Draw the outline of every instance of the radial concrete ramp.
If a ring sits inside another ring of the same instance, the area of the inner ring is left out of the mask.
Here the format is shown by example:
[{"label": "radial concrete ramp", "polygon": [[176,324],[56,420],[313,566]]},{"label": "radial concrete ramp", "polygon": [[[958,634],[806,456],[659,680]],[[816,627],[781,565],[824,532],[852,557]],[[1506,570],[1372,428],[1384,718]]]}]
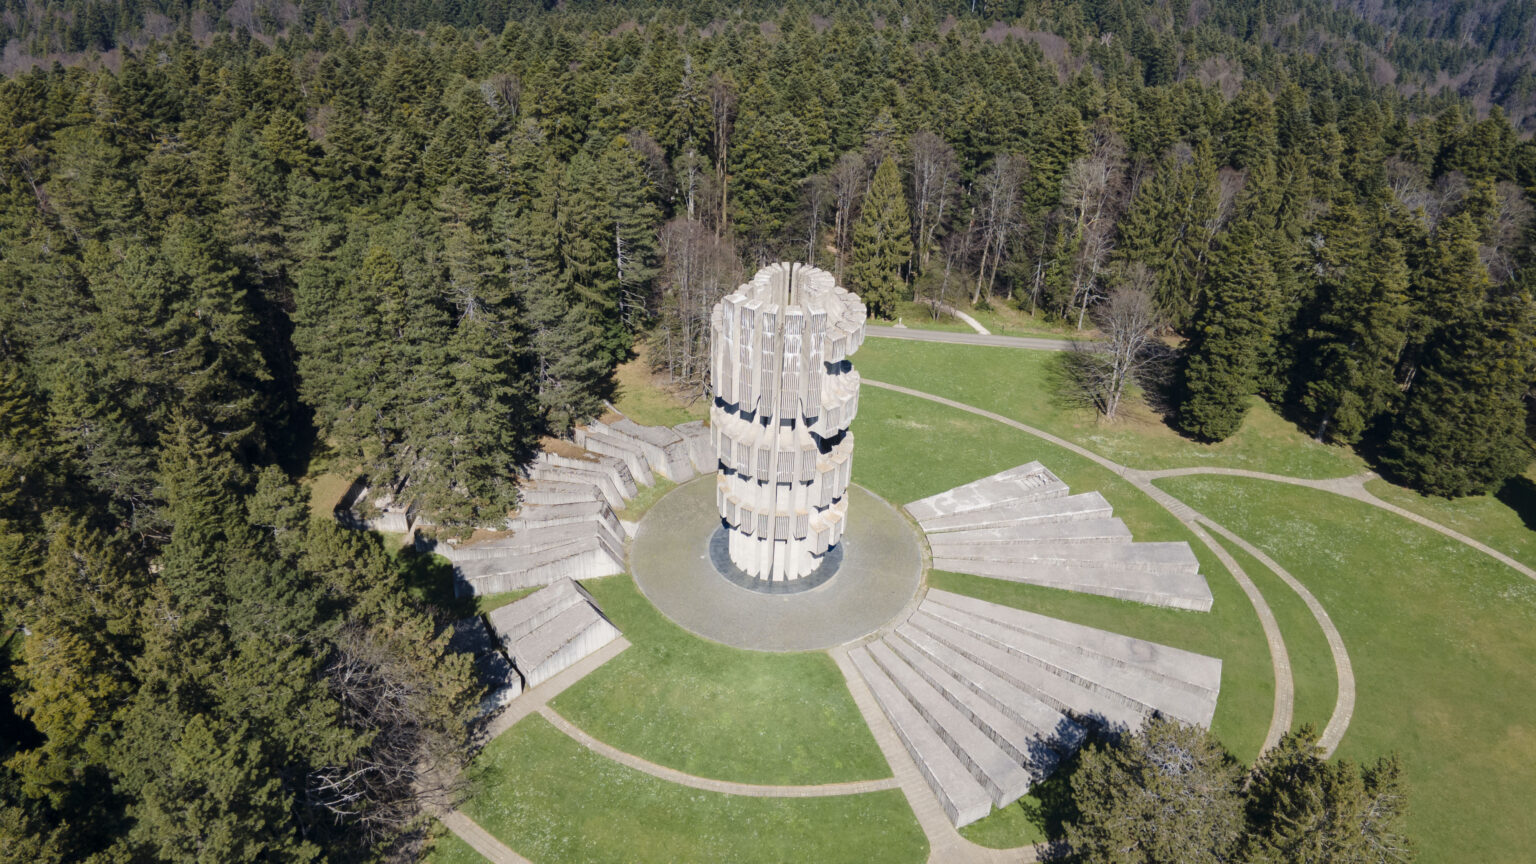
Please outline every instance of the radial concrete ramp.
[{"label": "radial concrete ramp", "polygon": [[506,656],[521,677],[525,689],[534,687],[608,644],[620,635],[620,631],[604,617],[588,593],[571,579],[562,579],[516,602],[492,611],[486,617]]},{"label": "radial concrete ramp", "polygon": [[1208,727],[1220,686],[1221,660],[934,589],[905,623],[875,642],[849,649],[849,656],[950,819],[959,827],[1019,798],[1081,744],[1088,724],[1134,730],[1154,712]]},{"label": "radial concrete ramp", "polygon": [[1188,543],[1135,543],[1123,522],[1113,516],[1113,509],[1099,493],[1071,494],[1068,486],[1038,462],[1031,462],[905,505],[928,536],[934,568],[1183,609],[1208,611],[1214,601]]},{"label": "radial concrete ramp", "polygon": [[696,468],[693,450],[708,447],[708,430],[701,424],[683,424],[676,428],[644,426],[622,417],[613,423],[596,422],[575,432],[576,441],[592,449],[551,441],[528,469],[528,478],[520,487],[520,507],[496,535],[466,543],[425,543],[432,550],[454,562],[456,591],[462,596],[498,593],[551,584],[561,579],[589,579],[625,572],[625,531],[616,514],[638,493],[637,477],[648,486],[656,474],[681,482],[716,466],[705,462]]}]

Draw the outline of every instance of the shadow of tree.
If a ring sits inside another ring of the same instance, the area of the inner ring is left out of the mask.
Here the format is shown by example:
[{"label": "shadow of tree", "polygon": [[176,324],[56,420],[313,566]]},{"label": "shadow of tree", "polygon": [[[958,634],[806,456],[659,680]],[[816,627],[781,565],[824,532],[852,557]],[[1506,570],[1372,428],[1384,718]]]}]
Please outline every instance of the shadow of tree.
[{"label": "shadow of tree", "polygon": [[1526,476],[1519,476],[1508,479],[1495,493],[1496,499],[1516,512],[1527,528],[1536,530],[1536,483]]}]

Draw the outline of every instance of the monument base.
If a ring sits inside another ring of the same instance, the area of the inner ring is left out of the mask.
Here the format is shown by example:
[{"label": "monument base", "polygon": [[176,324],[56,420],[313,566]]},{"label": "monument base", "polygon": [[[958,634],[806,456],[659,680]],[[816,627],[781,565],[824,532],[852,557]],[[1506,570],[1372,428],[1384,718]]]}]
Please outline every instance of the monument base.
[{"label": "monument base", "polygon": [[755,577],[743,570],[732,561],[729,546],[733,538],[742,536],[723,522],[710,537],[709,547],[709,557],[717,573],[731,583],[758,593],[777,595],[795,594],[814,589],[826,583],[836,574],[843,561],[843,544],[834,545],[823,555],[814,557],[815,567],[804,576],[791,580],[772,580]]}]

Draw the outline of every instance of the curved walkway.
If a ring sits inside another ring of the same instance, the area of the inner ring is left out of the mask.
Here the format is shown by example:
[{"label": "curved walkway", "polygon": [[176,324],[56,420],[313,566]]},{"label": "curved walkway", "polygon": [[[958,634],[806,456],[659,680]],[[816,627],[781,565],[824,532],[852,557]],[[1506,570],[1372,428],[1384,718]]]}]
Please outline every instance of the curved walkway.
[{"label": "curved walkway", "polygon": [[655,763],[621,750],[596,739],[567,720],[546,704],[538,708],[539,714],[567,736],[593,752],[617,763],[672,783],[700,790],[739,796],[773,798],[799,798],[853,795],[899,788],[899,781],[893,778],[814,785],[767,785],[736,783],[697,776]]},{"label": "curved walkway", "polygon": [[[1007,417],[960,402],[913,389],[865,378],[863,384],[931,401],[993,420],[1042,439],[1084,457],[1121,476],[1187,525],[1200,521],[1215,528],[1217,524],[1165,491],[1153,485],[1146,473],[1130,469],[1079,445]],[[1271,656],[1273,673],[1275,678],[1275,703],[1264,746],[1265,752],[1288,731],[1294,703],[1294,681],[1284,640],[1272,611],[1257,588],[1240,568],[1230,567],[1234,578],[1243,589],[1259,618]],[[1353,680],[1347,656],[1341,661],[1336,653],[1335,663],[1340,672],[1340,694],[1348,688],[1353,705]],[[1231,557],[1202,530],[1195,535],[1227,564]],[[1337,632],[1326,616],[1317,621],[1324,631],[1337,637]],[[1342,649],[1342,637],[1338,637],[1337,645]],[[1348,716],[1335,709],[1335,716]],[[1338,729],[1336,735],[1341,738],[1344,729]],[[1336,645],[1331,636],[1330,647]]]}]

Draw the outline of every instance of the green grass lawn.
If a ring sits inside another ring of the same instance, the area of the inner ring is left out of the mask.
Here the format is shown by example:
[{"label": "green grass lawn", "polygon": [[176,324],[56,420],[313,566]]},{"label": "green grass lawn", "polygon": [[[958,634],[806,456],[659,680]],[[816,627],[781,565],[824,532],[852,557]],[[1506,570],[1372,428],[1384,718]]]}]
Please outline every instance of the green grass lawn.
[{"label": "green grass lawn", "polygon": [[651,370],[643,346],[637,358],[618,367],[615,373],[617,391],[614,402],[619,411],[639,424],[670,426],[689,421],[707,419],[710,401],[705,397],[689,401],[680,398],[661,384]]},{"label": "green grass lawn", "polygon": [[1350,652],[1358,689],[1357,709],[1338,756],[1366,761],[1392,750],[1401,754],[1411,787],[1408,831],[1420,846],[1422,862],[1528,862],[1536,836],[1536,692],[1536,583],[1485,555],[1384,511],[1325,492],[1238,478],[1192,477],[1162,481],[1161,485],[1263,549],[1307,585],[1329,611]]},{"label": "green grass lawn", "polygon": [[1532,482],[1528,472],[1527,476],[1513,478],[1494,494],[1453,499],[1425,496],[1378,478],[1367,482],[1366,489],[1383,500],[1430,519],[1479,541],[1531,567],[1536,567],[1536,501],[1536,483]]},{"label": "green grass lawn", "polygon": [[669,492],[676,488],[677,484],[657,474],[654,478],[654,483],[650,486],[638,485],[637,490],[637,495],[626,503],[625,508],[616,512],[616,517],[623,521],[638,522],[648,509]]},{"label": "green grass lawn", "polygon": [[486,859],[456,835],[443,828],[443,833],[433,838],[423,859],[423,864],[485,864]]},{"label": "green grass lawn", "polygon": [[488,745],[474,765],[472,779],[482,790],[468,801],[463,812],[520,854],[543,864],[559,862],[740,862],[923,862],[928,854],[927,842],[899,790],[824,798],[758,798],[724,795],[676,785],[620,765],[588,751],[535,714]]},{"label": "green grass lawn", "polygon": [[[1241,430],[1226,441],[1209,446],[1181,437],[1138,399],[1130,399],[1115,424],[1103,424],[1092,410],[1067,403],[1059,394],[1058,353],[870,338],[854,357],[854,365],[864,377],[918,389],[999,413],[1057,435],[1131,467],[1147,469],[1200,466],[1240,468],[1312,478],[1347,476],[1364,470],[1364,461],[1346,448],[1317,444],[1255,397]],[[874,388],[863,389],[862,401]]]},{"label": "green grass lawn", "polygon": [[608,744],[657,763],[700,776],[757,784],[815,784],[890,777],[890,770],[855,706],[837,667],[825,653],[773,654],[734,649],[696,637],[667,620],[647,601],[627,574],[583,583],[633,645],[555,699],[554,708],[583,730]]},{"label": "green grass lawn", "polygon": [[[1097,332],[1089,328],[1079,331],[1070,323],[1046,320],[1043,314],[1032,316],[1025,310],[1018,310],[1005,303],[996,304],[993,308],[984,310],[973,309],[967,302],[960,302],[957,307],[973,317],[994,335],[1024,336],[1069,339],[1091,339],[1097,337]],[[895,305],[895,314],[908,328],[955,332],[974,333],[974,328],[954,316],[941,313],[940,317],[934,318],[927,303],[912,301],[903,301]],[[878,325],[894,323],[894,318],[890,321],[877,321]]]},{"label": "green grass lawn", "polygon": [[[1222,658],[1224,682],[1212,728],[1231,751],[1248,762],[1255,758],[1267,731],[1273,704],[1273,676],[1266,641],[1250,602],[1213,553],[1198,541],[1178,520],[1119,476],[1080,456],[993,421],[903,394],[869,388],[862,391],[856,429],[858,454],[854,462],[855,480],[899,505],[1031,460],[1039,460],[1077,491],[1101,491],[1138,540],[1185,540],[1198,556],[1214,597],[1212,613],[1188,612],[962,574],[931,572],[928,583],[936,587]],[[968,827],[966,836],[986,845],[1007,848],[1041,840],[1037,799],[1028,799]],[[913,459],[919,452],[934,458]]]}]

